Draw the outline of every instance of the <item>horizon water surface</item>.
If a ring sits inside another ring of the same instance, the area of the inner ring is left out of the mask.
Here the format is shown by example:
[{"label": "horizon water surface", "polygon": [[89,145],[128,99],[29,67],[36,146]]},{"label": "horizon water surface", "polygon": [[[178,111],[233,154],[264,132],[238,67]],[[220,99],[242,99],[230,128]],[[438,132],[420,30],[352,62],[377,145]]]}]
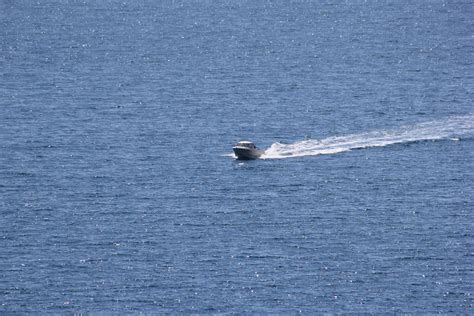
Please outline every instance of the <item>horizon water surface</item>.
[{"label": "horizon water surface", "polygon": [[[474,14],[472,1],[455,0],[391,1],[113,1],[4,1],[0,2],[0,314],[307,314],[473,314],[474,106]],[[267,151],[262,160],[238,161],[230,156],[232,143],[248,138]]]}]

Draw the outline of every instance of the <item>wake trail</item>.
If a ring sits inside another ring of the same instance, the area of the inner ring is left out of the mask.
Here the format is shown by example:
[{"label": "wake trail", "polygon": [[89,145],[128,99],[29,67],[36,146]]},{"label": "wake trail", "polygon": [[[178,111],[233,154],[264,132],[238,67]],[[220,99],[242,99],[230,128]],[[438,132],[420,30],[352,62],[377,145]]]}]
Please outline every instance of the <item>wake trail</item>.
[{"label": "wake trail", "polygon": [[381,147],[393,144],[409,143],[428,140],[455,139],[467,136],[474,136],[474,112],[469,114],[458,116],[452,116],[445,119],[425,122],[407,126],[396,129],[367,132],[342,136],[329,137],[321,140],[311,139],[296,142],[291,144],[273,143],[265,152],[261,159],[278,159],[294,157],[311,156],[326,154],[333,154],[358,149],[374,147]]}]

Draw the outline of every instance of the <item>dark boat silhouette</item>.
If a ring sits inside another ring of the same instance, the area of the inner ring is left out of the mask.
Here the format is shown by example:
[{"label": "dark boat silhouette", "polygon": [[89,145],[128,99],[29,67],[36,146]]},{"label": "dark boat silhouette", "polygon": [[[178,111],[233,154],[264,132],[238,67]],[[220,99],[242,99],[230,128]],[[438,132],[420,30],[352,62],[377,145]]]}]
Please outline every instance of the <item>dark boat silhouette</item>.
[{"label": "dark boat silhouette", "polygon": [[264,150],[261,150],[257,148],[253,142],[247,141],[239,141],[238,143],[233,146],[233,150],[238,159],[243,160],[247,160],[258,159],[264,152]]}]

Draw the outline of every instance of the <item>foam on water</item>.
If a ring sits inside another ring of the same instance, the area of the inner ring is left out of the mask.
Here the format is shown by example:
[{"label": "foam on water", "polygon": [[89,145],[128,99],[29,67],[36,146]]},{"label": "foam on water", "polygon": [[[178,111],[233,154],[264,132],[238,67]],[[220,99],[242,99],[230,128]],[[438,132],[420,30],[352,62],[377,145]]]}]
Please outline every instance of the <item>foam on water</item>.
[{"label": "foam on water", "polygon": [[460,116],[453,116],[445,119],[425,122],[390,130],[373,131],[342,136],[334,136],[319,140],[315,139],[309,139],[289,144],[284,144],[277,142],[271,145],[265,152],[261,159],[278,159],[294,157],[322,155],[323,154],[333,154],[357,149],[373,147],[381,147],[393,144],[406,143],[429,140],[435,140],[446,139],[459,140],[460,137],[474,135],[474,112],[469,114]]}]

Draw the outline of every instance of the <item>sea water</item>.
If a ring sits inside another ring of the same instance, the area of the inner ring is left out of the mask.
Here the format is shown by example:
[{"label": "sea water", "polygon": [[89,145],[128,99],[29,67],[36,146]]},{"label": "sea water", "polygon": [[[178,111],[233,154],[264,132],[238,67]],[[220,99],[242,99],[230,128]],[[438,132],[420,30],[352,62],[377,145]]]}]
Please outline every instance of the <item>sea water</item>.
[{"label": "sea water", "polygon": [[[186,313],[319,314],[323,313],[362,314],[473,314],[474,106],[474,66],[473,7],[471,1],[15,1],[0,1],[0,314],[54,313],[181,314]],[[248,138],[267,151],[262,159],[244,162],[232,158],[232,143]]]}]

